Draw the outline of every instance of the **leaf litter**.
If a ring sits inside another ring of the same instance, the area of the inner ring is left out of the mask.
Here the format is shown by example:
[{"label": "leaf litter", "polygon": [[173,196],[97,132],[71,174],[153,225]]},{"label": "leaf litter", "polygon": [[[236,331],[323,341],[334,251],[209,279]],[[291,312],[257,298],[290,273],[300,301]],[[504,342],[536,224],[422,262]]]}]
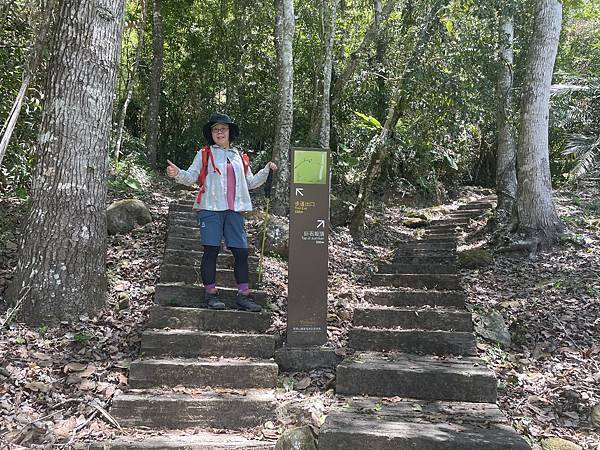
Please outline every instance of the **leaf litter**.
[{"label": "leaf litter", "polygon": [[[562,193],[556,197],[560,212],[568,224],[570,240],[533,260],[496,254],[490,267],[463,272],[470,308],[497,308],[509,324],[514,344],[507,350],[480,340],[477,346],[499,379],[499,405],[520,433],[534,440],[556,435],[593,450],[600,445],[599,432],[590,422],[591,409],[600,402],[600,347],[599,280],[600,243],[597,217],[585,209],[586,197],[578,192],[581,206],[573,205],[573,194]],[[127,373],[130,362],[138,356],[141,330],[153,303],[154,286],[158,281],[167,223],[168,204],[176,197],[165,185],[157,185],[155,191],[141,198],[150,208],[155,221],[129,234],[110,237],[107,268],[110,286],[106,308],[95,318],[82,317],[79,323],[62,323],[60,327],[34,329],[8,320],[0,341],[0,439],[18,448],[54,446],[65,449],[78,443],[102,440],[122,433],[132,436],[152,436],[162,432],[143,428],[120,430],[110,415],[111,398],[127,389]],[[346,346],[354,308],[364,304],[363,293],[379,263],[390,260],[396,244],[421,232],[404,226],[403,219],[416,213],[431,218],[448,212],[453,205],[422,209],[383,204],[369,211],[363,245],[354,244],[345,226],[331,229],[328,289],[328,346],[340,355],[350,354]],[[341,405],[334,395],[335,370],[317,369],[307,372],[281,373],[279,378],[277,420],[243,432],[248,437],[275,441],[288,426],[306,424],[317,434],[330,407]],[[277,335],[280,344],[285,340],[287,288],[287,264],[281,258],[265,257],[265,288],[272,302],[273,322],[270,331]],[[1,207],[8,212],[8,222],[0,223],[3,240],[0,244],[0,296],[4,292],[12,276],[24,206],[19,200],[3,199]],[[486,236],[474,232],[480,242],[465,235],[467,246],[487,245]],[[249,230],[259,231],[262,218],[258,215],[248,220]],[[481,192],[464,191],[462,201],[476,200]],[[179,391],[197,395],[203,390],[179,387]],[[7,306],[0,313],[5,317]]]}]

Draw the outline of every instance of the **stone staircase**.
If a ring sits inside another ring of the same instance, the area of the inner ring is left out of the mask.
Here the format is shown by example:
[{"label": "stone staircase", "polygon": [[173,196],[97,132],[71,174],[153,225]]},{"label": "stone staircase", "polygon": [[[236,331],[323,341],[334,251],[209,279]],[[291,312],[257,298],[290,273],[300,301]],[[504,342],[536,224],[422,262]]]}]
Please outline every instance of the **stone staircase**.
[{"label": "stone staircase", "polygon": [[[270,312],[252,313],[233,309],[237,291],[233,277],[233,258],[227,251],[219,255],[217,281],[222,299],[230,309],[219,311],[202,308],[204,293],[200,280],[200,262],[202,254],[195,217],[190,204],[175,204],[170,205],[168,237],[160,279],[155,292],[155,304],[151,310],[147,327],[142,334],[140,357],[131,364],[127,391],[114,398],[110,412],[121,426],[167,430],[179,430],[192,427],[196,429],[192,434],[167,434],[141,441],[130,438],[102,444],[99,448],[117,448],[272,449],[275,444],[250,439],[235,431],[260,426],[273,418],[276,404],[275,391],[279,366],[274,362],[275,336],[266,333],[271,323]],[[266,307],[267,300],[265,292],[255,291],[256,302]],[[255,272],[258,257],[250,256],[250,270]],[[221,429],[228,434],[215,434],[197,429]]]},{"label": "stone staircase", "polygon": [[483,201],[461,206],[446,218],[433,223],[422,239],[400,245],[392,263],[381,265],[372,282],[374,288],[364,294],[370,305],[355,310],[353,327],[349,335],[349,345],[355,352],[337,367],[336,394],[341,397],[342,406],[330,412],[320,432],[319,449],[424,450],[523,450],[531,448],[510,426],[496,404],[497,393],[495,376],[478,357],[470,314],[465,308],[465,297],[456,267],[456,244],[455,231],[492,206],[489,202]]}]

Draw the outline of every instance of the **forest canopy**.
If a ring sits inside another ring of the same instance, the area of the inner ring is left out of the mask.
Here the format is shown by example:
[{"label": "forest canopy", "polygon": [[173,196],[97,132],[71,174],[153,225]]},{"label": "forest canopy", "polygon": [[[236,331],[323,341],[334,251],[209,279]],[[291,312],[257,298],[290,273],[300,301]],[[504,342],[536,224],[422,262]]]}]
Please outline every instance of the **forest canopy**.
[{"label": "forest canopy", "polygon": [[[402,89],[406,90],[406,102],[378,182],[402,192],[432,194],[451,190],[459,183],[494,185],[497,99],[494,92],[498,63],[498,25],[500,1],[453,0],[440,3],[438,19],[429,30],[428,40]],[[163,3],[164,55],[161,79],[157,159],[160,167],[166,159],[187,162],[201,140],[201,126],[212,111],[225,111],[241,125],[243,145],[251,151],[255,160],[266,161],[272,152],[277,96],[276,50],[274,36],[275,10],[271,2],[174,0]],[[337,12],[333,56],[333,95],[337,78],[352,60],[357,64],[350,79],[342,88],[332,110],[331,148],[333,153],[335,189],[358,183],[369,161],[368,142],[384,121],[390,99],[417,43],[429,2],[397,0],[370,46],[360,48],[374,16],[374,2],[342,1]],[[563,24],[553,81],[558,87],[551,97],[550,152],[553,181],[556,185],[592,169],[599,159],[600,112],[600,2],[591,0],[564,1]],[[128,83],[133,87],[124,122],[120,164],[146,163],[145,136],[153,52],[152,2],[127,1],[114,113],[111,152],[113,165],[117,164],[114,149],[120,126],[118,118],[127,97]],[[325,2],[295,2],[296,27],[294,38],[294,121],[291,144],[312,145],[318,125],[327,24]],[[6,119],[19,90],[35,36],[48,2],[15,0],[0,5],[0,116]],[[1,167],[0,184],[2,190],[27,195],[43,101],[44,59],[26,93],[23,109]],[[531,41],[534,1],[517,2],[514,13],[514,122],[518,116],[520,89],[524,76],[524,59]]]}]

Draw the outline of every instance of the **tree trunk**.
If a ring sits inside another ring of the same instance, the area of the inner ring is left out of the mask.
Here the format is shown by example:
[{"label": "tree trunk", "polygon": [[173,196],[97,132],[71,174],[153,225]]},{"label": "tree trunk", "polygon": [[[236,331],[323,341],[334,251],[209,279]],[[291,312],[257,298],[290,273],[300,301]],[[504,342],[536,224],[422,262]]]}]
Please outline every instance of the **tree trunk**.
[{"label": "tree trunk", "polygon": [[32,78],[33,78],[42,59],[42,55],[47,44],[47,36],[51,26],[55,1],[53,0],[41,1],[39,12],[39,32],[35,34],[31,47],[28,64],[24,72],[22,82],[18,93],[12,108],[1,131],[2,135],[0,142],[0,167],[18,119],[26,93]]},{"label": "tree trunk", "polygon": [[557,214],[553,200],[549,159],[548,135],[549,99],[553,70],[558,46],[562,16],[562,4],[557,0],[538,0],[534,30],[526,65],[526,77],[523,88],[520,129],[517,153],[517,192],[515,224],[520,232],[537,241],[541,247],[553,244],[564,227]]},{"label": "tree trunk", "polygon": [[321,114],[319,138],[319,143],[320,147],[325,149],[329,148],[330,142],[331,113],[330,106],[330,94],[332,74],[333,58],[333,51],[336,29],[336,15],[338,6],[340,0],[331,0],[329,11],[329,17],[330,21],[326,36],[327,36],[325,47],[325,54],[323,72],[323,92],[321,106]]},{"label": "tree trunk", "polygon": [[295,25],[293,0],[276,0],[276,21],[275,28],[278,70],[278,101],[273,153],[273,159],[280,169],[275,173],[275,185],[273,193],[273,213],[280,215],[286,215],[289,208],[290,156],[290,143],[293,121],[293,41]]},{"label": "tree trunk", "polygon": [[350,232],[354,241],[361,242],[366,210],[371,196],[372,186],[381,170],[381,165],[386,155],[388,140],[396,126],[408,100],[408,87],[410,80],[431,37],[433,25],[439,8],[439,4],[445,1],[434,3],[424,21],[423,26],[419,33],[417,41],[401,75],[395,90],[396,93],[392,99],[384,126],[378,135],[373,138],[369,144],[367,152],[372,154],[365,175],[362,180],[356,205],[353,212],[350,224]]},{"label": "tree trunk", "polygon": [[132,69],[128,70],[126,89],[126,96],[121,111],[118,125],[117,138],[114,151],[114,158],[115,162],[119,162],[124,127],[128,106],[132,97],[134,84],[141,58],[141,53],[144,41],[144,31],[146,7],[144,0],[140,0],[141,10],[141,18],[137,30],[138,40],[134,65]]},{"label": "tree trunk", "polygon": [[160,95],[161,75],[163,63],[164,39],[164,35],[162,19],[161,4],[160,0],[153,0],[153,56],[151,80],[151,85],[148,110],[147,123],[146,146],[149,166],[156,168],[158,140],[160,128],[159,111],[160,113]]},{"label": "tree trunk", "polygon": [[331,109],[335,108],[340,100],[345,86],[348,82],[356,69],[362,55],[369,47],[378,34],[381,24],[388,19],[398,0],[388,0],[380,15],[374,19],[369,26],[364,36],[362,41],[357,48],[350,54],[349,59],[333,86],[331,97]]},{"label": "tree trunk", "polygon": [[[375,69],[377,89],[376,102],[376,108],[374,116],[381,122],[385,121],[386,109],[385,78],[385,60],[386,44],[385,40],[382,36],[382,33],[378,33],[376,37],[375,47],[376,51],[375,58],[376,65]],[[383,13],[381,0],[374,0],[373,4],[374,10],[374,19],[377,29],[380,30],[383,22]]]},{"label": "tree trunk", "polygon": [[496,226],[506,224],[510,217],[516,195],[517,186],[516,171],[516,159],[515,130],[511,123],[512,107],[513,67],[513,18],[512,5],[509,4],[500,14],[499,33],[500,49],[498,75],[496,87],[496,93],[498,106],[497,115],[497,146],[496,169],[496,183],[497,205],[495,216]]},{"label": "tree trunk", "polygon": [[61,2],[45,88],[45,98],[31,192],[31,207],[25,226],[10,296],[15,304],[22,300],[22,315],[31,324],[53,324],[63,320],[77,320],[81,314],[92,314],[103,304],[106,288],[105,272],[106,246],[106,178],[112,107],[123,23],[123,0],[69,0]]}]

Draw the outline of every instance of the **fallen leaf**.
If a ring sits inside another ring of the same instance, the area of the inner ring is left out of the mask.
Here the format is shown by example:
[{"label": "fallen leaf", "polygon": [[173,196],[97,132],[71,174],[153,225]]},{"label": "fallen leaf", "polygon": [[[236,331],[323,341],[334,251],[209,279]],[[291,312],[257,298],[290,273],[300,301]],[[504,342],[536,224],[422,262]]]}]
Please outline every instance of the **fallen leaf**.
[{"label": "fallen leaf", "polygon": [[296,384],[296,388],[299,390],[303,390],[307,388],[311,384],[311,380],[310,377],[305,377]]},{"label": "fallen leaf", "polygon": [[88,364],[84,364],[76,362],[71,362],[64,366],[63,372],[65,373],[74,372],[79,372],[85,370]]},{"label": "fallen leaf", "polygon": [[42,382],[31,382],[26,384],[25,385],[25,389],[26,388],[33,391],[46,393],[50,390],[50,386]]}]

